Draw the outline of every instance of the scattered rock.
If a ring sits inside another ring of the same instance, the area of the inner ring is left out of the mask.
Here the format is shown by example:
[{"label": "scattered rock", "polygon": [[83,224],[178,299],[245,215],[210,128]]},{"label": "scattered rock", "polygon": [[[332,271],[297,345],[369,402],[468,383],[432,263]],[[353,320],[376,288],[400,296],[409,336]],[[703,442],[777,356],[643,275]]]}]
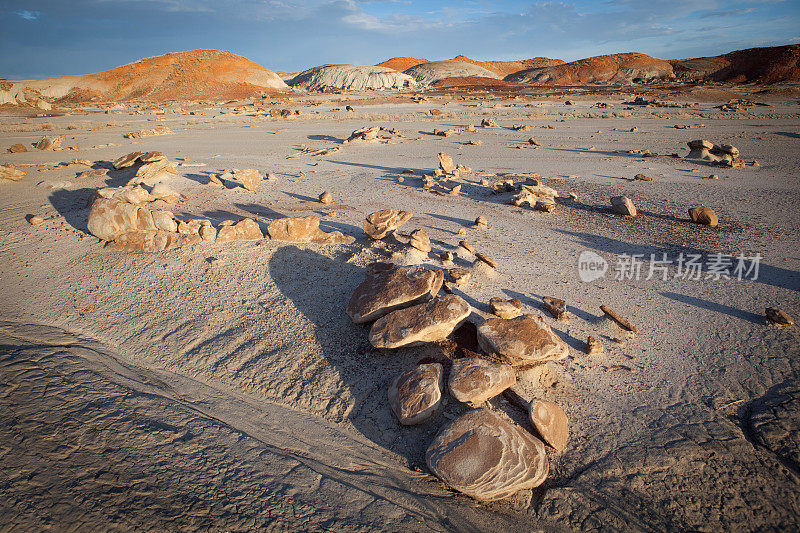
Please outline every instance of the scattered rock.
[{"label": "scattered rock", "polygon": [[319,195],[319,202],[326,205],[332,203],[332,195],[330,192],[326,191]]},{"label": "scattered rock", "polygon": [[585,350],[587,354],[592,355],[600,354],[604,352],[604,348],[601,342],[593,336],[589,336],[587,339],[586,346]]},{"label": "scattered rock", "polygon": [[484,263],[493,269],[497,269],[497,264],[494,260],[483,254],[478,252],[474,254],[476,258]]},{"label": "scattered rock", "polygon": [[794,325],[794,320],[785,312],[779,308],[775,307],[769,307],[765,309],[765,314],[768,322],[778,327],[788,327]]},{"label": "scattered rock", "polygon": [[460,247],[464,250],[474,255],[475,253],[474,247],[465,241],[461,240],[463,241],[459,241],[459,247]]},{"label": "scattered rock", "polygon": [[[559,193],[554,189],[544,185],[533,179],[530,183],[520,184],[520,192],[513,197],[510,202],[511,204],[519,207],[526,204],[535,208],[537,203],[555,205],[555,199]],[[512,185],[512,191],[516,187]]]},{"label": "scattered rock", "polygon": [[133,152],[125,155],[115,160],[112,164],[115,169],[119,169],[132,166],[138,162],[145,163],[158,161],[167,158],[162,152],[153,151],[151,152]]},{"label": "scattered rock", "polygon": [[457,286],[461,286],[466,285],[469,281],[471,277],[471,273],[467,270],[462,268],[453,268],[448,271],[449,280],[453,282]]},{"label": "scattered rock", "polygon": [[466,413],[443,428],[428,448],[426,454],[427,465],[436,476],[452,488],[480,501],[491,501],[508,497],[521,490],[537,487],[545,481],[550,469],[543,443],[518,426],[505,415],[495,410],[478,409]]},{"label": "scattered rock", "polygon": [[448,262],[452,262],[454,258],[454,256],[453,252],[442,252],[439,257],[440,261],[444,263]]},{"label": "scattered rock", "polygon": [[144,137],[153,136],[172,134],[174,133],[171,129],[166,126],[162,125],[152,129],[146,130],[145,129],[125,134],[124,137],[131,139],[136,139]]},{"label": "scattered rock", "polygon": [[393,311],[377,320],[373,325],[370,332],[370,343],[377,348],[397,348],[405,346],[413,346],[429,342],[435,342],[443,340],[459,326],[471,313],[471,308],[467,302],[457,295],[447,295],[407,308]]},{"label": "scattered rock", "polygon": [[443,152],[438,153],[439,167],[443,172],[452,174],[456,169],[455,165],[452,158],[447,154]]},{"label": "scattered rock", "polygon": [[542,298],[544,307],[552,316],[558,320],[568,320],[568,315],[565,301],[554,297],[545,296]]},{"label": "scattered rock", "polygon": [[552,402],[541,400],[535,400],[531,403],[530,410],[530,418],[531,422],[545,442],[559,452],[563,451],[568,440],[569,432],[568,418],[562,408]]},{"label": "scattered rock", "polygon": [[621,327],[626,330],[636,333],[639,330],[626,319],[615,312],[607,306],[601,304],[600,308],[603,313],[610,318],[615,322]]},{"label": "scattered rock", "polygon": [[406,425],[420,424],[430,418],[441,403],[442,396],[441,391],[443,384],[443,372],[442,365],[438,363],[421,364],[413,369],[398,375],[390,383],[388,390],[388,397],[391,408],[401,424]]},{"label": "scattered rock", "polygon": [[366,234],[375,239],[382,239],[408,221],[414,215],[410,212],[392,209],[387,209],[375,212],[367,216],[363,224],[363,228]]},{"label": "scattered rock", "polygon": [[528,143],[531,145],[535,146],[540,147],[542,146],[540,142],[539,142],[534,138],[532,137],[528,139]]},{"label": "scattered rock", "polygon": [[264,237],[258,224],[251,219],[247,218],[232,225],[224,226],[220,227],[217,233],[216,242],[220,243],[232,241],[246,241],[259,240]]},{"label": "scattered rock", "polygon": [[506,300],[498,297],[490,298],[490,306],[492,313],[501,318],[506,319],[512,319],[520,316],[521,314],[522,302],[518,299],[515,298]]},{"label": "scattered rock", "polygon": [[35,148],[45,151],[50,150],[57,150],[61,148],[61,144],[65,138],[62,136],[57,136],[53,137],[49,136],[45,136],[36,143]]},{"label": "scattered rock", "polygon": [[498,126],[497,122],[493,119],[489,118],[483,118],[481,122],[481,126],[485,128],[486,127],[498,127]]},{"label": "scattered rock", "polygon": [[718,218],[715,212],[711,208],[705,207],[696,207],[688,209],[688,213],[692,221],[696,223],[716,227],[718,224]]},{"label": "scattered rock", "polygon": [[28,222],[33,226],[37,226],[43,223],[44,221],[43,217],[42,217],[38,215],[32,215],[28,217]]},{"label": "scattered rock", "polygon": [[20,181],[27,173],[23,171],[19,170],[12,164],[2,164],[0,167],[0,179],[4,180],[15,181]]},{"label": "scattered rock", "polygon": [[485,353],[513,366],[532,364],[561,359],[567,356],[569,352],[568,346],[562,341],[540,317],[534,318],[531,314],[512,319],[492,318],[485,321],[478,329],[478,339],[480,347]]},{"label": "scattered rock", "polygon": [[7,150],[11,153],[19,153],[28,152],[27,148],[22,144],[18,143],[13,145]]},{"label": "scattered rock", "polygon": [[199,229],[199,235],[203,241],[212,242],[216,240],[217,235],[217,231],[210,223],[205,225],[201,225]]},{"label": "scattered rock", "polygon": [[474,225],[477,227],[484,227],[484,228],[488,226],[488,222],[486,218],[482,216],[478,216],[475,220]]},{"label": "scattered rock", "polygon": [[431,251],[430,237],[423,231],[418,229],[411,233],[410,238],[409,244],[414,248],[423,252],[427,253]]},{"label": "scattered rock", "polygon": [[516,383],[516,375],[513,367],[504,363],[490,361],[477,357],[465,357],[453,361],[449,379],[449,389],[451,393],[458,401],[476,406],[496,396]]},{"label": "scattered rock", "polygon": [[481,139],[474,139],[467,142],[468,145],[474,145],[479,146],[483,144]]},{"label": "scattered rock", "polygon": [[239,181],[246,190],[251,191],[258,191],[259,186],[263,178],[262,174],[256,169],[249,168],[241,171],[235,172],[234,175],[235,179]]},{"label": "scattered rock", "polygon": [[344,144],[358,142],[366,143],[367,142],[379,142],[378,134],[382,128],[379,126],[366,126],[352,132],[350,136],[344,142]]},{"label": "scattered rock", "polygon": [[439,269],[432,270],[421,267],[397,267],[390,263],[372,263],[367,268],[366,279],[354,290],[346,309],[354,323],[366,323],[377,319],[395,310],[415,305],[430,300],[439,292],[444,280],[444,273]]},{"label": "scattered rock", "polygon": [[717,145],[706,140],[694,140],[687,143],[690,149],[690,153],[686,157],[692,159],[699,159],[721,164],[725,166],[734,167],[744,167],[744,162],[738,158],[740,154],[738,149],[730,145]]},{"label": "scattered rock", "polygon": [[611,198],[611,203],[613,208],[615,212],[622,215],[634,217],[638,214],[635,206],[631,200],[626,196],[617,196]]},{"label": "scattered rock", "polygon": [[75,179],[92,180],[101,180],[107,178],[108,174],[108,169],[93,169],[91,170],[84,171],[77,175]]},{"label": "scattered rock", "polygon": [[293,218],[289,217],[273,220],[268,226],[267,231],[270,237],[274,240],[290,242],[309,242],[319,244],[349,244],[355,241],[354,237],[336,231],[328,233],[323,231],[319,228],[320,221],[318,217],[312,215],[302,218]]},{"label": "scattered rock", "polygon": [[643,174],[636,174],[634,177],[635,180],[651,182],[653,179]]}]

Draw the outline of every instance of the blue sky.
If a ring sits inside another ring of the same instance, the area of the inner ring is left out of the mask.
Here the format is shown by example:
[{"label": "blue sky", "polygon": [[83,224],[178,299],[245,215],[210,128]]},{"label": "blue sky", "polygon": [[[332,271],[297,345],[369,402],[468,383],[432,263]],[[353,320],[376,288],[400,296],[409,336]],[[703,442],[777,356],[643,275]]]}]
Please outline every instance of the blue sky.
[{"label": "blue sky", "polygon": [[26,79],[103,71],[144,57],[199,48],[230,50],[274,70],[295,71],[330,62],[373,64],[398,55],[444,60],[460,53],[476,59],[518,59],[542,56],[571,60],[608,53],[639,51],[665,59],[714,55],[742,48],[800,43],[800,0],[682,0],[666,1],[650,0],[538,2],[505,0],[494,1],[334,0],[40,0],[36,2],[4,0],[0,4],[0,78]]}]

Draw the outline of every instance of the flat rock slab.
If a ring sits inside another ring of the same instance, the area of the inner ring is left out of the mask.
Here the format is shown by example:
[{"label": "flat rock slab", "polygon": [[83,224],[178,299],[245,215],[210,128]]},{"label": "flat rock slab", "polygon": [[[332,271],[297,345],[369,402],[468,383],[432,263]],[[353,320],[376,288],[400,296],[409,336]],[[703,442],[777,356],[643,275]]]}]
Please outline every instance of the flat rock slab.
[{"label": "flat rock slab", "polygon": [[312,215],[301,218],[293,218],[289,217],[280,219],[273,220],[269,225],[267,229],[268,234],[273,240],[291,242],[308,242],[318,244],[351,244],[355,239],[351,236],[343,234],[337,231],[331,232],[324,232],[319,227],[320,222],[318,217]]},{"label": "flat rock slab", "polygon": [[444,273],[439,269],[434,270],[421,267],[397,267],[390,263],[373,263],[367,267],[367,274],[365,280],[357,287],[352,295],[347,307],[347,313],[355,323],[366,323],[377,319],[397,309],[414,305],[431,299],[440,291],[444,278]]},{"label": "flat rock slab", "polygon": [[558,451],[562,451],[566,446],[569,434],[569,429],[568,418],[562,408],[555,403],[543,400],[535,400],[531,403],[529,415],[531,422],[544,440],[548,444]]},{"label": "flat rock slab", "polygon": [[421,423],[430,418],[440,404],[442,396],[441,391],[443,384],[443,372],[442,365],[438,363],[421,364],[413,369],[400,374],[391,381],[388,390],[388,397],[391,409],[402,425],[412,425]]},{"label": "flat rock slab", "polygon": [[219,228],[216,239],[218,243],[233,241],[244,241],[259,240],[263,238],[259,225],[251,219],[243,219],[235,224],[227,226],[223,226]]},{"label": "flat rock slab", "polygon": [[377,320],[373,325],[370,332],[370,343],[377,348],[397,348],[405,346],[413,346],[429,342],[435,342],[443,340],[459,326],[471,313],[471,306],[462,298],[455,295],[448,295],[410,307],[393,311]]},{"label": "flat rock slab", "polygon": [[496,297],[490,299],[490,306],[492,313],[501,318],[508,319],[515,318],[521,315],[522,302],[518,299],[514,298],[508,300]]},{"label": "flat rock slab", "polygon": [[480,501],[494,501],[510,496],[521,490],[537,487],[545,481],[550,469],[543,443],[499,412],[486,409],[478,409],[466,413],[443,428],[428,448],[426,454],[427,465],[434,474],[452,488]]},{"label": "flat rock slab", "polygon": [[516,383],[516,375],[513,367],[504,363],[490,361],[476,357],[466,357],[453,361],[448,384],[451,394],[458,400],[465,403],[477,405],[491,399]]},{"label": "flat rock slab", "polygon": [[478,341],[481,348],[488,355],[496,357],[503,362],[516,366],[540,363],[548,361],[562,359],[568,355],[568,347],[539,316],[535,318],[530,314],[512,319],[493,318],[485,321],[478,329]]}]

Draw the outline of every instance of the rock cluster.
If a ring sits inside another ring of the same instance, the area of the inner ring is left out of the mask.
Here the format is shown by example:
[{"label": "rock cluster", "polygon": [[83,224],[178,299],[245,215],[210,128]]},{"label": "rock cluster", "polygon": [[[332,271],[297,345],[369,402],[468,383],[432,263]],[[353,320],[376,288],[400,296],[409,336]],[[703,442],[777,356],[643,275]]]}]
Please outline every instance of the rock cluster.
[{"label": "rock cluster", "polygon": [[430,418],[441,403],[443,379],[443,369],[441,364],[436,363],[422,364],[413,369],[398,375],[390,382],[388,389],[388,397],[391,409],[402,425],[420,424]]},{"label": "rock cluster", "polygon": [[382,239],[408,221],[414,215],[406,211],[391,209],[387,209],[372,213],[367,216],[362,226],[365,233],[374,240]]},{"label": "rock cluster", "polygon": [[291,242],[308,242],[318,244],[351,244],[355,239],[351,236],[343,234],[337,231],[331,232],[324,232],[319,227],[320,219],[315,216],[308,216],[303,218],[293,218],[289,217],[273,220],[269,225],[267,229],[268,234],[273,240]]},{"label": "rock cluster", "polygon": [[12,164],[2,164],[0,167],[0,179],[5,180],[14,181],[18,181],[22,179],[26,174],[26,172],[19,170]]},{"label": "rock cluster", "polygon": [[692,159],[699,159],[708,161],[730,167],[743,167],[744,163],[739,157],[739,150],[733,146],[725,144],[721,145],[717,145],[707,140],[694,140],[687,143],[690,149],[690,153],[686,157]]},{"label": "rock cluster", "polygon": [[444,276],[441,270],[433,270],[420,267],[397,267],[390,263],[373,263],[367,267],[366,279],[354,290],[346,309],[348,314],[355,323],[366,323],[375,320],[395,310],[415,305],[432,299],[439,291],[442,285]]},{"label": "rock cluster", "polygon": [[377,348],[397,348],[444,340],[449,335],[471,314],[471,308],[467,302],[457,295],[447,295],[407,308],[393,311],[378,319],[373,325],[370,331],[370,343]]},{"label": "rock cluster", "polygon": [[566,357],[569,351],[567,346],[539,316],[535,318],[531,315],[524,315],[513,319],[494,318],[486,320],[478,329],[478,341],[481,348],[484,352],[497,359],[513,366],[520,366],[541,363]]}]

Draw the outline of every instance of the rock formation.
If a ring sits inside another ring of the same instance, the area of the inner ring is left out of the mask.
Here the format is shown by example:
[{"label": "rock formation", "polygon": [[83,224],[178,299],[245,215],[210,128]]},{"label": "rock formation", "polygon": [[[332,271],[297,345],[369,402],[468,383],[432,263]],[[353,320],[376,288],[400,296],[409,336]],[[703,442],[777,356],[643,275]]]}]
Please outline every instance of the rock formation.
[{"label": "rock formation", "polygon": [[416,86],[416,82],[412,77],[387,67],[355,65],[347,64],[327,64],[304,71],[293,78],[288,82],[290,86],[310,90],[340,89],[351,90],[376,90]]},{"label": "rock formation", "polygon": [[480,501],[491,501],[505,498],[521,490],[537,487],[546,480],[549,470],[544,444],[498,411],[486,409],[477,409],[466,413],[443,428],[428,448],[426,454],[426,461],[431,471],[449,486]]},{"label": "rock formation", "polygon": [[565,85],[600,84],[627,84],[662,79],[667,80],[675,78],[671,63],[640,53],[624,53],[620,54],[598,56],[559,65],[524,70],[507,76],[503,79],[510,81],[534,84]]},{"label": "rock formation", "polygon": [[436,342],[444,339],[458,327],[471,313],[471,306],[460,297],[455,295],[447,295],[414,306],[393,311],[377,320],[373,325],[370,332],[370,343],[377,348],[397,348],[405,346],[413,346],[428,342]]},{"label": "rock formation", "polygon": [[349,244],[355,241],[353,237],[337,231],[331,232],[324,232],[319,227],[320,220],[317,216],[310,215],[303,218],[293,218],[289,217],[273,220],[269,225],[267,229],[268,234],[273,240],[291,242],[309,242],[317,244]]},{"label": "rock formation", "polygon": [[391,381],[388,390],[388,399],[393,412],[402,425],[407,425],[419,424],[429,419],[441,403],[442,396],[441,391],[443,384],[443,372],[442,365],[438,363],[421,364],[413,369],[398,375]]},{"label": "rock formation", "polygon": [[408,221],[414,215],[406,211],[390,209],[386,209],[369,214],[363,223],[363,229],[367,235],[373,239],[382,239]]},{"label": "rock formation", "polygon": [[478,327],[478,341],[481,348],[487,355],[494,357],[513,366],[518,366],[561,359],[567,356],[569,351],[567,346],[540,317],[534,318],[531,314],[512,319],[493,318],[487,320]]},{"label": "rock formation", "polygon": [[476,406],[496,396],[516,383],[516,375],[514,370],[511,366],[504,363],[490,361],[477,357],[465,357],[453,361],[448,384],[450,392],[459,401]]},{"label": "rock formation", "polygon": [[496,79],[500,79],[500,76],[495,73],[473,64],[456,61],[436,61],[419,64],[408,69],[404,73],[414,78],[421,85],[429,85],[439,80],[452,77],[478,77]]},{"label": "rock formation", "polygon": [[390,68],[397,71],[402,72],[413,66],[429,61],[426,59],[420,59],[416,58],[399,56],[400,57],[394,57],[374,66],[381,67]]},{"label": "rock formation", "polygon": [[800,81],[800,43],[783,46],[754,48],[736,51],[718,56],[671,60],[674,72],[680,81],[695,83],[712,81],[716,82],[774,84]]},{"label": "rock formation", "polygon": [[556,404],[552,402],[541,400],[535,400],[531,403],[529,415],[531,422],[545,442],[558,451],[563,451],[566,445],[569,434],[568,418],[562,408]]}]

